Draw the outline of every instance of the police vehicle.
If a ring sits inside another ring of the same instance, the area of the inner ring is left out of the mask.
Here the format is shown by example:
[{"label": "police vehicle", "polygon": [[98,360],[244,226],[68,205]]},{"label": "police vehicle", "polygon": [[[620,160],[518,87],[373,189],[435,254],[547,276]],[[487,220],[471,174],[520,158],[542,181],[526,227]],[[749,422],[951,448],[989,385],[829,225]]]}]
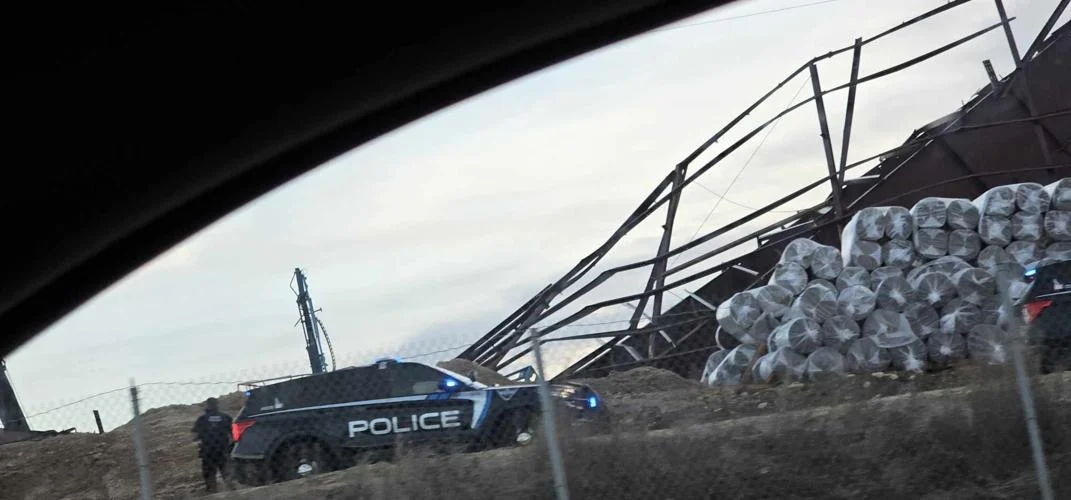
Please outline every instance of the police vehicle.
[{"label": "police vehicle", "polygon": [[1020,302],[1022,315],[1027,324],[1030,340],[1040,347],[1042,373],[1047,373],[1071,367],[1071,262],[1046,262],[1026,271],[1026,275],[1029,285]]},{"label": "police vehicle", "polygon": [[[351,367],[247,390],[245,405],[232,423],[233,445],[232,454],[236,479],[244,484],[255,485],[294,479],[351,466],[360,458],[371,460],[389,458],[390,450],[400,443],[460,444],[467,450],[527,444],[533,439],[533,428],[537,427],[539,400],[536,385],[488,386],[474,379],[431,365],[393,360],[381,360],[369,366]],[[550,385],[560,414],[575,421],[594,422],[604,413],[599,395],[587,386],[569,383]]]}]

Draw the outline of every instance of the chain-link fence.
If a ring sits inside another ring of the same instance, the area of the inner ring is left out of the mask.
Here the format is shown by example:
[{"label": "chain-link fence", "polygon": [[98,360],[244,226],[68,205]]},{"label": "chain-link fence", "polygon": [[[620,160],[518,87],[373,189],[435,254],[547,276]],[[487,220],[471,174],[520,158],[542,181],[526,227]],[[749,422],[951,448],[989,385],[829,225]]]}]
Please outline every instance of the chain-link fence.
[{"label": "chain-link fence", "polygon": [[[316,376],[275,367],[243,380],[139,383],[27,415],[35,428],[78,429],[75,433],[0,447],[0,469],[5,475],[5,498],[193,498],[205,494],[207,476],[222,498],[798,498],[979,498],[992,491],[1010,498],[1038,497],[1044,483],[1066,495],[1071,439],[1071,379],[1067,370],[1065,324],[1071,317],[1058,297],[1071,279],[1066,262],[1027,269],[1016,285],[995,278],[983,303],[967,315],[948,294],[917,320],[906,302],[895,315],[908,318],[908,332],[932,331],[900,346],[891,346],[900,329],[859,333],[837,345],[822,336],[825,326],[845,324],[826,319],[816,331],[787,328],[756,346],[744,344],[712,354],[704,367],[684,366],[683,358],[668,358],[659,366],[611,368],[605,376],[554,377],[577,359],[577,352],[534,341],[532,362],[508,377],[485,367],[451,357],[465,346],[444,346],[399,357],[341,356],[337,369]],[[607,318],[575,326],[573,336],[613,330],[619,319]],[[980,318],[988,303],[998,308],[998,320],[990,325]],[[132,421],[133,395],[143,412]],[[98,434],[94,410],[100,415],[104,434]],[[530,340],[540,337],[537,327],[527,332]],[[704,372],[691,380],[678,374]],[[838,356],[822,356],[831,347]],[[943,326],[954,336],[942,338]]]}]

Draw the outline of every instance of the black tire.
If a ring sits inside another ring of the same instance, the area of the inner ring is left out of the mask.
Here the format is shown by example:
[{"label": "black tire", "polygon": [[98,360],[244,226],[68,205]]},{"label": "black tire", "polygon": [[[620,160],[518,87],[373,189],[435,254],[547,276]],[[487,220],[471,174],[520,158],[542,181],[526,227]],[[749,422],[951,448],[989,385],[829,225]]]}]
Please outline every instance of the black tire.
[{"label": "black tire", "polygon": [[291,441],[281,446],[274,455],[272,462],[272,475],[276,482],[281,482],[304,478],[328,472],[335,470],[333,458],[320,441],[304,439]]},{"label": "black tire", "polygon": [[484,440],[484,448],[494,448],[514,446],[524,446],[530,444],[534,439],[535,429],[534,414],[528,411],[511,411],[504,414],[495,421]]}]

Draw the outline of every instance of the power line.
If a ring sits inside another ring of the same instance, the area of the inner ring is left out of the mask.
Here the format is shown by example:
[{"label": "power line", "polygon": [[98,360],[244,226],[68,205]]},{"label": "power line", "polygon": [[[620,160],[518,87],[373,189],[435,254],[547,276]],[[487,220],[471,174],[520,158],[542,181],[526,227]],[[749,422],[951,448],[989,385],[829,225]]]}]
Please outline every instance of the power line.
[{"label": "power line", "polygon": [[[769,127],[763,137],[728,185],[716,201],[714,205],[697,228],[687,243],[694,241],[704,226],[709,220],[720,204],[725,199],[724,194],[728,193],[739,179],[742,174],[750,164],[772,133],[781,120],[778,118]],[[808,80],[804,80],[799,87],[786,107],[791,106],[795,101],[806,84]],[[682,254],[679,254],[670,262],[670,266],[679,259]]]},{"label": "power line", "polygon": [[840,0],[822,0],[820,1],[774,9],[715,19],[688,24],[659,28],[649,31],[653,32],[669,31],[706,25],[719,23],[781,12],[797,9],[816,6],[835,2]]},{"label": "power line", "polygon": [[[716,192],[712,189],[696,181],[692,181],[697,185],[712,194],[726,202],[741,208],[753,211],[758,211],[759,208],[752,207],[735,201],[724,196]],[[777,213],[794,214],[798,212],[798,210],[770,210],[766,213]]]},{"label": "power line", "polygon": [[447,348],[436,351],[429,352],[421,354],[414,355],[403,357],[397,358],[402,360],[413,359],[448,352],[469,347],[473,344],[471,342],[461,345]]},{"label": "power line", "polygon": [[[97,393],[47,410],[30,415],[24,418],[28,419],[44,415],[81,403],[103,396],[123,391],[128,391],[130,387],[123,387]],[[203,385],[235,385],[241,383],[232,381],[221,381],[217,382],[153,382],[136,384],[136,387],[157,386],[180,386]]]}]

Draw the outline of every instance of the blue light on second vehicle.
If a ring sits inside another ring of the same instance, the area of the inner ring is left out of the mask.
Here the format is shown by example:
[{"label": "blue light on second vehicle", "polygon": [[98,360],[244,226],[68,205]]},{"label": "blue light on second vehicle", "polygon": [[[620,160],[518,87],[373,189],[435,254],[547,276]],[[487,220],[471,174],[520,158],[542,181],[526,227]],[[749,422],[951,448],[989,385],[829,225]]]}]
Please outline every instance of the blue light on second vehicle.
[{"label": "blue light on second vehicle", "polygon": [[596,396],[589,396],[587,400],[587,401],[589,408],[596,408],[598,405],[598,400]]},{"label": "blue light on second vehicle", "polygon": [[443,379],[443,385],[448,388],[454,388],[459,386],[459,382],[453,378],[447,377]]},{"label": "blue light on second vehicle", "polygon": [[1037,271],[1037,269],[1036,268],[1032,268],[1025,271],[1024,274],[1025,277],[1031,277],[1035,275]]}]

